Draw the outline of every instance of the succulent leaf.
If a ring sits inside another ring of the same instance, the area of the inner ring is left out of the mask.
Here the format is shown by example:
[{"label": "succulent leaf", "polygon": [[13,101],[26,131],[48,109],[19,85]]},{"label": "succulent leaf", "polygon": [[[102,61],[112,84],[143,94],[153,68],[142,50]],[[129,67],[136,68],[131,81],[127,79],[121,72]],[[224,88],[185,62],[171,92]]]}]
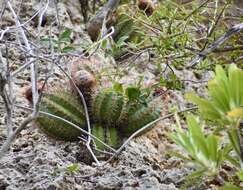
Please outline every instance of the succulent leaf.
[{"label": "succulent leaf", "polygon": [[213,79],[208,84],[208,88],[209,98],[200,98],[195,95],[191,94],[187,94],[186,97],[188,99],[199,106],[199,110],[204,117],[209,120],[218,121],[222,121],[227,124],[232,124],[236,123],[235,119],[231,117],[232,112],[243,105],[243,90],[242,86],[243,76],[243,71],[236,67],[237,66],[233,64],[229,66],[228,73],[226,73],[222,67],[218,65],[215,70],[215,75]]}]

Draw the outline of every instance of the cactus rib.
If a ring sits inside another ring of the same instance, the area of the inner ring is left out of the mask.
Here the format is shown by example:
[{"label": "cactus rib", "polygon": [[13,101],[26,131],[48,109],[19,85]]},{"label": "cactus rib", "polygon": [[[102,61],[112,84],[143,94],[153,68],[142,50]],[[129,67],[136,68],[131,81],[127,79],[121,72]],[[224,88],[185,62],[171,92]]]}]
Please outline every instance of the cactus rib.
[{"label": "cactus rib", "polygon": [[[82,128],[86,128],[85,117],[82,105],[80,104],[78,100],[73,97],[73,95],[69,94],[66,92],[55,92],[51,94],[44,94],[41,105],[40,106],[40,110],[46,112],[53,114],[66,119]],[[79,130],[68,124],[64,122],[57,119],[51,118],[47,116],[39,116],[36,121],[40,129],[47,134],[52,137],[58,140],[73,141],[78,140],[78,137],[82,135],[82,134]]]}]

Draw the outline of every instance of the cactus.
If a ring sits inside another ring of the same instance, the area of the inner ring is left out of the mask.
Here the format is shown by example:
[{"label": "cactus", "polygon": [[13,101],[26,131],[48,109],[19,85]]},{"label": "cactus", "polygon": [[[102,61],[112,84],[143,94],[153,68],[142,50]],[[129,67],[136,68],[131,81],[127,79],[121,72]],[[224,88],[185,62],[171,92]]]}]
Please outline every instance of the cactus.
[{"label": "cactus", "polygon": [[119,128],[122,134],[126,137],[130,136],[133,133],[140,128],[156,119],[160,116],[161,108],[161,104],[155,99],[146,104],[138,102],[132,102],[128,101],[124,107],[121,115],[118,122]]},{"label": "cactus", "polygon": [[[82,128],[86,129],[85,116],[82,104],[78,101],[76,97],[66,92],[61,91],[57,91],[50,94],[44,94],[40,107],[40,111],[43,111],[63,118],[77,125]],[[61,120],[60,120],[46,116],[41,115],[37,118],[36,122],[40,129],[45,133],[54,138],[58,140],[73,141],[78,140],[78,137],[83,134],[77,129]]]},{"label": "cactus", "polygon": [[[92,134],[116,149],[121,144],[122,140],[130,135],[138,129],[143,126],[159,117],[160,109],[159,109],[156,101],[150,101],[147,105],[136,101],[129,101],[125,95],[119,92],[116,92],[111,89],[104,89],[94,94],[91,100],[92,102],[90,110],[90,114],[92,115]],[[76,96],[67,92],[55,91],[54,93],[44,94],[41,105],[40,110],[44,111],[63,118],[75,124],[84,129],[86,129],[86,122],[83,106]],[[82,135],[82,132],[70,125],[60,120],[46,116],[40,115],[36,121],[40,129],[45,133],[58,140],[73,141],[78,140],[78,137]],[[97,141],[94,141],[99,149],[104,149],[105,147]]]},{"label": "cactus", "polygon": [[97,89],[97,83],[95,78],[94,75],[87,71],[83,69],[80,69],[78,64],[73,64],[71,70],[71,76],[73,81],[74,82],[70,81],[70,84],[72,92],[76,93],[76,90],[73,84],[73,82],[75,83],[78,88],[82,93],[84,95],[85,99],[88,104],[90,103],[90,99]]},{"label": "cactus", "polygon": [[[106,143],[110,145],[110,146],[114,148],[118,148],[121,145],[122,139],[119,135],[119,132],[116,127],[110,127],[102,126],[98,124],[94,124],[92,127],[92,134],[94,135],[101,140]],[[95,145],[96,145],[98,149],[102,150],[105,149],[105,146],[98,141],[95,140]]]},{"label": "cactus", "polygon": [[109,128],[114,127],[117,129],[122,137],[127,137],[137,130],[141,127],[158,118],[160,113],[160,106],[159,101],[153,100],[146,104],[142,103],[138,101],[129,101],[127,97],[123,94],[119,92],[115,92],[114,90],[110,89],[105,89],[107,90],[102,90],[96,94],[93,98],[91,109],[91,113],[93,116],[95,121]]},{"label": "cactus", "polygon": [[[94,76],[85,70],[81,70],[72,73],[73,80],[83,94],[87,104],[89,113],[91,120],[92,134],[104,142],[115,148],[119,147],[123,139],[129,136],[141,127],[158,118],[160,113],[160,102],[154,100],[148,101],[149,98],[145,98],[147,103],[141,102],[137,99],[132,99],[123,91],[119,92],[112,88],[98,90]],[[50,93],[44,93],[40,107],[40,111],[47,112],[65,119],[77,125],[82,129],[87,130],[86,119],[83,106],[73,88],[72,93],[65,92],[61,89]],[[40,129],[48,135],[58,140],[71,141],[78,140],[81,135],[86,135],[71,125],[61,120],[41,114],[37,119],[36,122]],[[97,141],[94,141],[99,149],[104,149],[105,147]]]},{"label": "cactus", "polygon": [[[44,94],[41,104],[40,110],[63,118],[75,124],[84,129],[86,129],[85,116],[82,104],[78,100],[75,96],[66,92],[58,91],[48,94]],[[61,120],[43,115],[41,115],[37,118],[36,122],[38,126],[44,133],[53,138],[58,140],[71,141],[75,141],[80,139],[78,137],[82,135],[80,131],[69,124]],[[92,127],[92,134],[104,142],[115,148],[119,146],[120,142],[117,129],[113,128],[112,127],[108,129],[99,125],[94,124]],[[100,149],[105,149],[104,145],[97,141],[95,141],[96,146]]]},{"label": "cactus", "polygon": [[94,121],[104,125],[111,126],[116,126],[122,110],[124,103],[124,99],[123,94],[115,92],[113,89],[113,91],[110,89],[104,89],[106,90],[102,90],[95,94],[92,100],[91,109],[91,115],[93,115]]}]

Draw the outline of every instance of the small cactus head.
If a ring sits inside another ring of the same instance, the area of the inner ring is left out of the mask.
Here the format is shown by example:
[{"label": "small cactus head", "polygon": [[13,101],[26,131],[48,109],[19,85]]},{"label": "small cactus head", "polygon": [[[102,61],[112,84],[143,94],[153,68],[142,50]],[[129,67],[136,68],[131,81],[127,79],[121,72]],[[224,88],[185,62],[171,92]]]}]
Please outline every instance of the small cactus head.
[{"label": "small cactus head", "polygon": [[139,0],[138,3],[138,8],[143,11],[145,11],[145,12],[147,16],[151,16],[153,13],[155,9],[154,2],[153,4],[152,0]]},{"label": "small cactus head", "polygon": [[94,76],[89,72],[85,70],[80,70],[72,74],[72,78],[74,82],[81,91],[83,91],[89,89],[94,89],[96,85],[96,80]]},{"label": "small cactus head", "polygon": [[[23,93],[24,96],[29,102],[30,103],[32,104],[33,103],[32,90],[31,85],[30,85],[26,87]],[[47,88],[43,88],[44,83],[43,81],[39,81],[37,84],[38,93],[41,93],[42,89],[44,92],[46,89]]]},{"label": "small cactus head", "polygon": [[95,76],[90,72],[84,69],[85,66],[88,65],[95,63],[95,59],[93,58],[80,58],[71,65],[71,77],[73,81],[71,81],[70,82],[71,89],[73,92],[77,92],[76,88],[74,87],[73,82],[75,83],[75,84],[78,88],[84,95],[84,96],[87,95],[92,94],[93,90],[97,87],[97,84]]}]

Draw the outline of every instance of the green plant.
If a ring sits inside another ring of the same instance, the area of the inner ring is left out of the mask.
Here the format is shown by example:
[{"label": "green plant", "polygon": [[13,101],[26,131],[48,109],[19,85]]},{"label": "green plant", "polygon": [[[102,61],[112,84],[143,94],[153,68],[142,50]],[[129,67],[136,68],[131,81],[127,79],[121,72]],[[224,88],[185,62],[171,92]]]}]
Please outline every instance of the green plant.
[{"label": "green plant", "polygon": [[77,163],[73,163],[71,164],[70,164],[66,166],[57,166],[55,167],[53,172],[52,175],[54,176],[58,176],[66,174],[73,174],[77,173],[80,169],[80,165]]},{"label": "green plant", "polygon": [[[123,135],[119,133],[118,128],[117,130],[116,126],[109,126],[94,123],[92,126],[92,132],[95,136],[101,140],[114,148],[118,148],[122,143],[124,137]],[[103,144],[96,140],[94,140],[95,144],[98,149],[103,150],[106,148]]]},{"label": "green plant", "polygon": [[182,155],[176,152],[176,156],[177,156],[188,162],[192,163],[196,170],[192,175],[197,176],[205,175],[208,176],[214,176],[218,174],[220,168],[222,163],[225,159],[225,157],[231,149],[227,146],[222,147],[221,142],[219,137],[212,134],[208,135],[205,135],[205,132],[198,122],[194,116],[188,116],[187,121],[188,131],[183,130],[180,124],[177,119],[177,126],[175,132],[170,135],[171,139],[178,145],[183,148],[187,155]]},{"label": "green plant", "polygon": [[[97,90],[89,100],[88,105],[89,113],[92,119],[92,134],[113,147],[119,147],[123,139],[129,136],[138,129],[148,123],[158,118],[159,116],[160,110],[158,106],[158,101],[149,100],[145,99],[138,88],[133,87],[129,87],[124,91],[116,91],[114,88]],[[86,129],[86,120],[82,104],[81,104],[76,95],[58,90],[49,94],[44,94],[40,109],[40,110],[63,118],[75,124],[84,129]],[[37,119],[37,123],[41,130],[48,134],[48,135],[60,140],[65,140],[70,141],[77,140],[82,134],[79,130],[61,120],[43,115],[40,115]],[[102,144],[95,140],[98,149],[102,149],[106,148]]]},{"label": "green plant", "polygon": [[239,136],[242,130],[238,127],[239,125],[239,121],[243,116],[239,117],[241,112],[241,107],[243,104],[243,90],[242,86],[243,76],[243,71],[236,67],[238,66],[231,64],[228,69],[228,73],[226,73],[222,67],[218,65],[215,70],[215,75],[213,80],[209,81],[208,86],[208,98],[201,98],[193,94],[187,94],[186,97],[190,100],[198,105],[200,113],[205,119],[215,122],[221,126],[221,130],[227,130],[228,136],[232,146],[237,154],[239,159],[239,164],[235,160],[234,162],[237,166],[242,165],[243,160],[241,148],[242,148],[240,141],[241,136]]},{"label": "green plant", "polygon": [[240,108],[243,104],[243,90],[242,86],[243,76],[243,71],[236,67],[238,66],[231,64],[228,70],[228,75],[220,65],[216,66],[214,79],[208,82],[208,92],[209,98],[201,98],[193,94],[186,94],[186,98],[198,105],[201,115],[206,119],[219,122],[219,123],[235,125],[238,120],[228,114],[237,108]]},{"label": "green plant", "polygon": [[[66,92],[56,90],[55,92],[49,93],[45,93],[42,98],[42,101],[40,106],[40,110],[63,118],[85,129],[86,127],[85,116],[82,104],[78,100],[75,96]],[[36,122],[40,129],[45,133],[54,138],[58,140],[73,141],[78,140],[78,137],[83,134],[77,129],[61,120],[43,115],[41,115],[37,118]]]},{"label": "green plant", "polygon": [[[63,92],[62,90],[56,90],[56,91],[48,94],[44,94],[41,104],[40,110],[62,118],[72,123],[77,125],[81,128],[87,130],[85,114],[84,111],[83,106],[76,96],[67,92]],[[63,121],[56,118],[50,117],[45,115],[41,115],[37,118],[36,122],[40,129],[49,136],[54,138],[58,140],[70,141],[74,141],[79,140],[79,137],[84,134],[79,130],[75,128],[71,125]],[[92,134],[97,137],[101,140],[109,144],[110,146],[117,147],[120,143],[118,136],[117,131],[113,126],[108,129],[104,126],[93,124],[92,127]],[[102,144],[95,140],[98,148],[103,149],[104,147]]]},{"label": "green plant", "polygon": [[73,163],[75,164],[70,164],[68,167],[67,165],[66,172],[71,173],[75,173],[79,171],[80,170],[80,166],[81,165],[77,164]]},{"label": "green plant", "polygon": [[74,47],[72,47],[71,42],[71,38],[72,30],[68,28],[64,28],[66,29],[60,34],[59,35],[57,39],[53,37],[43,38],[42,37],[41,42],[49,44],[50,42],[53,47],[54,49],[55,50],[62,53],[66,53],[74,50]]},{"label": "green plant", "polygon": [[92,99],[91,110],[92,108],[91,115],[93,116],[94,120],[101,124],[104,124],[109,126],[113,126],[117,125],[117,122],[119,117],[121,113],[124,102],[124,98],[123,94],[119,93],[116,92],[111,89],[106,89],[98,92]]},{"label": "green plant", "polygon": [[[211,128],[207,130],[208,136],[196,121],[194,117],[190,116],[187,117],[188,132],[186,132],[178,125],[175,132],[171,136],[174,142],[183,148],[187,154],[186,156],[176,153],[174,154],[181,158],[192,163],[198,170],[191,176],[218,176],[223,162],[228,161],[240,170],[242,170],[243,156],[242,120],[243,116],[242,106],[243,104],[243,91],[241,87],[243,79],[243,71],[233,64],[228,67],[228,72],[225,72],[222,66],[216,65],[215,74],[212,80],[208,82],[208,96],[204,98],[199,97],[191,93],[186,95],[186,98],[197,104],[199,109],[200,115],[207,121],[211,121],[207,124],[212,124],[218,128]],[[237,190],[243,188],[238,186],[240,184],[236,181],[231,181],[219,189],[222,190]],[[242,171],[237,173],[240,180],[242,180]],[[225,141],[221,141],[222,138]]]},{"label": "green plant", "polygon": [[106,126],[111,127],[115,126],[118,131],[120,131],[120,136],[127,137],[141,127],[150,122],[158,118],[161,110],[161,103],[155,100],[149,100],[151,97],[146,98],[142,95],[140,90],[135,87],[129,87],[122,91],[116,91],[112,88],[99,91],[93,100],[91,108],[92,110],[91,114],[94,118],[95,121]]}]

